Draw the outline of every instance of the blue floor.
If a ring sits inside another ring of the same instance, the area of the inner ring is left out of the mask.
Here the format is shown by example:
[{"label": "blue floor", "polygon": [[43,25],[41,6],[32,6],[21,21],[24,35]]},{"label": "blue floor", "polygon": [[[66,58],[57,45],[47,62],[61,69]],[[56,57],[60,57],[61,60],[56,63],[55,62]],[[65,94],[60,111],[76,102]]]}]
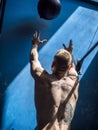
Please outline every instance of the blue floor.
[{"label": "blue floor", "polygon": [[[34,105],[34,104],[33,100],[28,101],[28,95],[32,100],[33,91],[33,87],[31,95],[29,95],[26,93],[22,93],[23,90],[19,91],[18,90],[19,85],[13,88],[9,87],[13,84],[14,79],[17,79],[18,76],[21,72],[21,70],[23,74],[25,71],[23,71],[26,67],[29,61],[29,54],[31,46],[31,39],[32,33],[36,30],[40,30],[41,32],[41,39],[46,38],[49,40],[56,32],[62,25],[78,7],[79,6],[81,6],[98,11],[98,7],[95,6],[85,2],[78,0],[61,0],[62,5],[62,9],[60,14],[56,19],[49,21],[41,19],[40,19],[36,8],[37,4],[37,0],[7,0],[5,11],[2,33],[0,37],[0,130],[11,130],[12,128],[16,128],[18,130],[33,130],[36,124],[36,120],[33,120],[35,116],[35,113],[32,113],[32,108],[35,112]],[[98,76],[97,78],[98,72],[97,68],[98,64],[98,55],[97,53],[95,57],[81,81],[81,86],[79,90],[79,99],[75,115],[75,117],[72,123],[72,130],[97,130],[98,126],[98,100],[97,102],[98,94],[97,96],[98,90]],[[22,102],[28,106],[30,106],[29,110],[25,111],[24,110],[25,114],[24,117],[21,116],[21,110],[27,106],[23,106],[19,100],[20,95],[21,93]],[[30,93],[31,89],[30,88],[26,88],[26,92]],[[27,76],[27,80],[28,85],[34,83],[29,83],[28,81],[28,77]],[[9,91],[7,94],[6,91],[12,89],[13,89],[13,91]],[[13,98],[15,91],[17,96]],[[10,98],[13,99],[17,99],[17,101],[10,100]],[[8,112],[13,111],[13,108],[15,113],[10,113]],[[11,103],[13,103],[14,101],[13,107],[11,107]],[[23,119],[23,124],[19,122]],[[27,116],[31,111],[29,118]],[[40,49],[40,51],[43,47],[43,45]],[[22,80],[26,80],[26,79],[19,79]],[[25,98],[27,100],[24,100],[24,96]],[[7,101],[5,100],[7,97]]]}]

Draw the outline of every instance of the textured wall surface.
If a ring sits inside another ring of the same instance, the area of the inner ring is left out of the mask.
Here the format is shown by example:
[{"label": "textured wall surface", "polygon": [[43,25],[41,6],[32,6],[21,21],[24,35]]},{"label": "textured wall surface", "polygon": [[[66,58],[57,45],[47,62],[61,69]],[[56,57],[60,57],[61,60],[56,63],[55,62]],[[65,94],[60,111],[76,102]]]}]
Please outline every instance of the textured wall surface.
[{"label": "textured wall surface", "polygon": [[[33,130],[36,125],[35,114],[34,99],[33,101],[34,95],[34,82],[29,72],[29,57],[31,45],[32,33],[36,30],[40,30],[41,34],[41,39],[47,38],[49,43],[58,31],[66,22],[79,6],[86,7],[84,8],[95,10],[93,11],[98,11],[98,7],[82,1],[78,0],[61,0],[62,5],[62,9],[60,15],[56,18],[52,20],[48,21],[43,19],[40,19],[37,10],[37,0],[6,0],[6,4],[4,18],[3,22],[2,33],[0,36],[0,130],[13,130],[11,129],[20,130]],[[74,120],[73,118],[72,126],[71,130],[97,130],[98,126],[98,100],[97,102],[98,94],[98,68],[97,70],[98,62],[98,53],[95,57],[86,71],[81,81],[81,85],[79,91],[79,98],[76,110]],[[69,30],[70,26],[66,28],[65,27],[66,41],[68,43],[69,38],[74,35]],[[85,43],[81,35],[81,39],[85,46],[86,42],[91,42],[92,36],[91,34],[91,39],[85,39]],[[74,36],[73,39],[77,45],[78,45],[79,39]],[[45,52],[41,51],[49,44],[46,44],[39,49],[42,54]],[[87,22],[90,24],[93,31],[97,29],[92,28],[91,20]],[[84,46],[84,50],[80,52],[82,54],[86,52],[85,48]],[[81,28],[83,32],[86,32],[86,28]],[[77,51],[81,46],[75,46]],[[96,42],[98,35],[94,39]],[[80,57],[80,53],[76,57],[76,58]],[[57,48],[61,47],[61,42],[60,44]],[[91,31],[89,27],[88,32]],[[46,63],[42,60],[44,65]],[[79,22],[76,24],[79,26]],[[68,28],[68,34],[66,33]],[[90,33],[86,35],[88,36],[90,34]],[[50,57],[50,62],[52,57]],[[49,68],[46,69],[50,71]],[[94,20],[92,23],[94,24]],[[94,44],[94,40],[92,43]],[[55,49],[55,45],[53,50]],[[80,21],[83,22],[85,21]],[[59,41],[60,43],[60,38]]]}]

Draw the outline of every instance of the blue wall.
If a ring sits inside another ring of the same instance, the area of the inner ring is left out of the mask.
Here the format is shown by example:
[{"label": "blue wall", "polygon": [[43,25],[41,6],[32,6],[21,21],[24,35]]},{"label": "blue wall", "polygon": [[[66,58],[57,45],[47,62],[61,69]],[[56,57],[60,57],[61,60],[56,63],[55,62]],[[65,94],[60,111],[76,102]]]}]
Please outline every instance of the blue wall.
[{"label": "blue wall", "polygon": [[[6,92],[10,83],[12,83],[15,78],[27,64],[29,61],[29,54],[31,46],[32,33],[36,30],[40,30],[41,32],[41,39],[46,38],[49,40],[59,28],[70,16],[76,9],[78,6],[82,6],[88,8],[93,9],[98,11],[98,7],[89,4],[82,1],[76,0],[61,0],[62,5],[62,9],[60,14],[57,18],[50,21],[44,20],[45,19],[40,19],[37,10],[37,0],[7,0],[6,5],[3,24],[2,33],[0,36],[0,124],[1,130],[12,129],[13,127],[18,130],[24,130],[24,126],[26,128],[23,123],[22,128],[19,128],[17,122],[13,119],[5,119],[8,120],[7,129],[5,125],[4,127],[5,122],[3,121],[5,121],[3,113],[4,112],[6,108],[5,103]],[[92,63],[88,69],[84,77],[81,82],[81,86],[79,90],[80,95],[79,98],[78,105],[76,111],[75,117],[72,124],[72,130],[76,129],[81,130],[97,130],[98,118],[97,112],[98,104],[96,98],[97,100],[98,86],[98,80],[97,76],[98,72],[97,70],[98,62],[98,54],[97,54]],[[32,114],[31,113],[30,120],[32,122],[29,122],[29,118],[18,116],[17,113],[18,106],[17,106],[17,102],[19,101],[15,101],[16,111],[15,116],[16,114],[17,120],[21,120],[24,118],[25,120],[25,125],[27,122],[28,130],[29,130],[33,129],[36,122],[33,120],[32,116],[36,116]],[[29,113],[30,112],[33,106],[33,101],[31,100],[27,103],[31,106]],[[13,94],[15,92],[14,88],[13,90]],[[33,96],[29,95],[31,99],[32,97]],[[31,91],[28,88],[27,91]],[[17,89],[17,85],[15,88]],[[31,94],[33,94],[33,90],[32,92]],[[9,94],[12,95],[12,93]],[[78,126],[77,124],[78,121]]]}]

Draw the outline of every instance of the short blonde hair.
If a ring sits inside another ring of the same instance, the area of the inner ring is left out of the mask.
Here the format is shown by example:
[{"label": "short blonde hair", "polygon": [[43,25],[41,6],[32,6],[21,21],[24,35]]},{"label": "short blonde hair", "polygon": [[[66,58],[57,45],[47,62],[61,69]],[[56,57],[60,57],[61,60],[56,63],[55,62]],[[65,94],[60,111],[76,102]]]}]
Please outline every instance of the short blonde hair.
[{"label": "short blonde hair", "polygon": [[64,49],[59,49],[61,50],[58,50],[54,57],[55,66],[58,72],[59,71],[64,71],[65,70],[66,71],[71,64],[72,60],[72,56],[71,55],[68,51]]}]

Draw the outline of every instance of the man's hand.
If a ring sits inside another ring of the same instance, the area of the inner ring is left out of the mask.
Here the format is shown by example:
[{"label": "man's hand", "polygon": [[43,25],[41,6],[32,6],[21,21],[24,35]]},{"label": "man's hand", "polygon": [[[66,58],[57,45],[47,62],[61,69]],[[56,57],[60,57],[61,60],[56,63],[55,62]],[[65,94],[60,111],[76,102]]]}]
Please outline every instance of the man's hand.
[{"label": "man's hand", "polygon": [[40,40],[40,32],[37,32],[37,31],[33,34],[33,38],[32,43],[34,46],[35,44],[39,46],[41,44],[47,41],[46,39],[42,40]]},{"label": "man's hand", "polygon": [[68,49],[64,43],[63,45],[64,49],[68,51],[72,54],[73,49],[73,45],[72,40],[70,40]]},{"label": "man's hand", "polygon": [[72,53],[73,49],[73,44],[71,39],[69,42],[69,47],[65,47],[67,46],[64,44],[63,45],[64,49],[68,51],[68,53],[69,51],[72,57],[72,60],[71,67],[74,67],[75,69],[76,64]]}]

